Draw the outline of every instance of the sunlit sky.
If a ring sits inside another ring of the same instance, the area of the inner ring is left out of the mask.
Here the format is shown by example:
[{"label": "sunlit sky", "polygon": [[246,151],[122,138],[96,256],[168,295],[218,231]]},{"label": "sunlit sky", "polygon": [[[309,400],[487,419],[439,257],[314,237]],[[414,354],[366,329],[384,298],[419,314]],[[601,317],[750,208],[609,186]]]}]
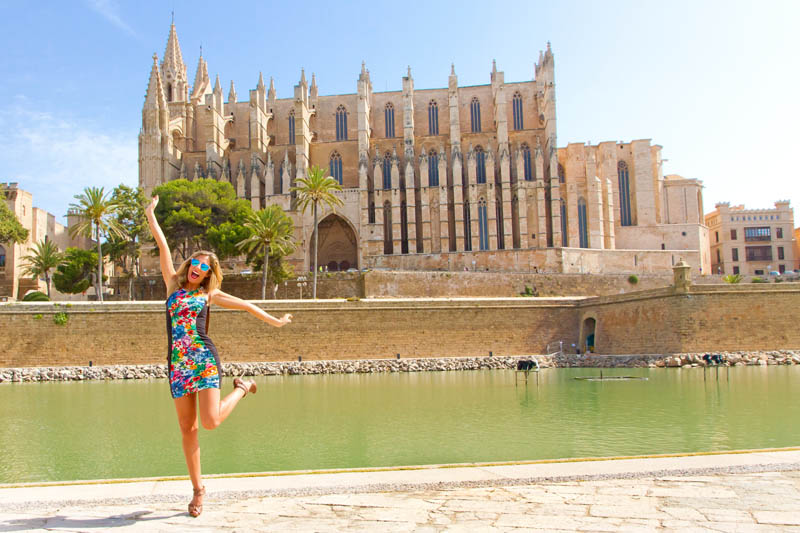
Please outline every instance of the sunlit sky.
[{"label": "sunlit sky", "polygon": [[418,88],[446,87],[451,61],[462,85],[487,84],[493,58],[507,81],[532,80],[539,51],[550,41],[555,55],[558,146],[574,142],[627,141],[646,138],[663,147],[664,172],[703,180],[706,213],[722,200],[752,208],[769,208],[778,199],[800,200],[800,174],[792,158],[798,150],[799,86],[800,2],[685,1],[638,1],[378,2],[218,2],[85,0],[26,2],[2,1],[0,80],[0,181],[15,181],[34,194],[34,204],[60,217],[83,187],[138,184],[137,137],[153,52],[162,58],[173,12],[190,83],[194,77],[201,46],[212,78],[219,74],[226,97],[232,79],[241,101],[257,83],[259,71],[274,78],[279,98],[291,96],[302,67],[316,74],[321,94],[354,93],[362,59],[367,63],[375,91],[398,90],[409,65]]}]

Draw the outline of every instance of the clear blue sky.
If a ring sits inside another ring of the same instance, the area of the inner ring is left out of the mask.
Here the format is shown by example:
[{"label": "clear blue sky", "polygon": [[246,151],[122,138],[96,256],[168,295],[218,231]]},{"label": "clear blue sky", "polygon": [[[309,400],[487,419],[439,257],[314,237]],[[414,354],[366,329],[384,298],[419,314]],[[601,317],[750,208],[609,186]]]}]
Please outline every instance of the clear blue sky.
[{"label": "clear blue sky", "polygon": [[15,181],[34,194],[34,204],[61,217],[74,196],[85,186],[137,185],[137,137],[153,52],[163,57],[172,9],[189,78],[193,81],[201,44],[212,78],[219,73],[226,96],[232,78],[242,101],[256,84],[259,71],[274,78],[279,98],[290,96],[302,68],[316,73],[321,94],[353,93],[362,60],[368,63],[375,91],[401,89],[401,78],[410,64],[417,88],[444,87],[453,61],[461,85],[488,84],[492,58],[509,81],[532,79],[539,51],[551,40],[556,62],[558,144],[648,138],[664,147],[665,172],[703,180],[706,213],[720,200],[764,209],[780,198],[800,202],[800,176],[793,156],[798,149],[799,94],[800,2],[682,1],[592,1],[424,2],[218,2],[90,0],[23,2],[0,0],[3,12],[0,45],[5,54],[0,61],[0,181]]}]

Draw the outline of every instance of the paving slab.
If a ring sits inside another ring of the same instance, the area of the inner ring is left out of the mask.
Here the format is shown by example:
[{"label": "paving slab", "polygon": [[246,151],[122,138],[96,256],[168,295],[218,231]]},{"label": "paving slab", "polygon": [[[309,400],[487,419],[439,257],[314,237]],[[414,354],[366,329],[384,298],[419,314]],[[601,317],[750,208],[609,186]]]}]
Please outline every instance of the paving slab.
[{"label": "paving slab", "polygon": [[202,516],[192,519],[185,510],[192,490],[187,479],[177,478],[0,485],[0,531],[97,531],[119,527],[129,531],[501,531],[792,531],[800,533],[800,448],[715,454],[467,465],[444,465],[366,470],[248,474],[205,477],[207,492]]}]

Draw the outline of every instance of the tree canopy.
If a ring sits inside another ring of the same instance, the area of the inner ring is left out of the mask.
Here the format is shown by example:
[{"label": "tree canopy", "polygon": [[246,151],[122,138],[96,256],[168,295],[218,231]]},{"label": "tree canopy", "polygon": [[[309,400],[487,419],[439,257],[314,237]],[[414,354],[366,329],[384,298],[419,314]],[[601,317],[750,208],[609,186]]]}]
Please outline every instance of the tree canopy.
[{"label": "tree canopy", "polygon": [[53,281],[57,290],[66,294],[75,294],[85,292],[91,285],[91,280],[92,272],[98,260],[97,253],[92,251],[79,249],[80,248],[70,247],[64,253],[64,262],[58,266],[53,276]]},{"label": "tree canopy", "polygon": [[[249,215],[245,223],[246,228],[250,234],[247,238],[238,243],[238,248],[248,253],[248,263],[253,264],[257,258],[263,267],[265,254],[270,257],[266,264],[266,268],[262,268],[262,299],[266,299],[266,287],[272,265],[273,256],[277,261],[281,270],[286,270],[280,263],[282,258],[295,250],[296,245],[293,239],[294,229],[292,220],[279,205],[273,204]],[[273,278],[281,273],[275,271]]]},{"label": "tree canopy", "polygon": [[69,205],[70,211],[79,217],[79,222],[69,229],[71,237],[81,234],[91,238],[94,228],[97,250],[97,274],[98,280],[96,287],[98,301],[103,301],[103,290],[102,286],[103,272],[103,258],[101,248],[101,235],[124,238],[125,232],[115,217],[120,205],[104,191],[104,187],[86,187],[82,193],[73,197],[78,201]]},{"label": "tree canopy", "polygon": [[28,237],[28,230],[23,227],[12,210],[6,205],[6,194],[0,190],[0,244],[8,244],[21,243],[26,241]]},{"label": "tree canopy", "polygon": [[155,214],[171,249],[178,251],[184,260],[195,250],[211,248],[221,259],[239,254],[236,244],[250,235],[243,224],[251,210],[249,202],[243,199],[237,199],[234,188],[230,183],[217,181],[213,179],[200,179],[193,181],[178,179],[155,187],[152,194],[159,196],[159,201]]},{"label": "tree canopy", "polygon": [[47,296],[51,298],[51,283],[50,272],[58,267],[64,259],[63,254],[59,251],[57,246],[50,239],[46,239],[35,243],[31,253],[22,258],[25,263],[22,275],[30,275],[35,278],[44,277],[47,287]]},{"label": "tree canopy", "polygon": [[141,254],[141,242],[149,235],[144,210],[147,201],[140,187],[134,188],[121,184],[112,191],[112,199],[118,206],[115,212],[114,217],[119,227],[124,231],[124,235],[110,235],[102,247],[104,255],[108,256],[110,260],[122,267],[124,272],[133,272],[138,259]]}]

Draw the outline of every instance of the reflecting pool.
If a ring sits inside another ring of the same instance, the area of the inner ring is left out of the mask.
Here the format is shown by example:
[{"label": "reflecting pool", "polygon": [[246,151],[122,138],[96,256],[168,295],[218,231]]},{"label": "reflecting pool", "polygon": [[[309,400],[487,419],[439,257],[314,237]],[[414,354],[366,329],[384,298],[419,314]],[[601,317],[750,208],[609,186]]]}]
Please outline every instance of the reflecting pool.
[{"label": "reflecting pool", "polygon": [[[704,373],[703,369],[603,369],[604,376],[635,375],[648,380],[616,381],[574,380],[576,376],[599,375],[599,369],[546,369],[526,382],[512,370],[492,371],[258,377],[259,394],[247,396],[220,429],[200,432],[204,473],[223,473],[522,460],[800,446],[800,366],[778,367],[740,367]],[[186,474],[174,409],[165,380],[141,381],[14,383],[0,385],[0,483],[177,475]],[[231,379],[224,379],[224,392],[231,390]]]}]

